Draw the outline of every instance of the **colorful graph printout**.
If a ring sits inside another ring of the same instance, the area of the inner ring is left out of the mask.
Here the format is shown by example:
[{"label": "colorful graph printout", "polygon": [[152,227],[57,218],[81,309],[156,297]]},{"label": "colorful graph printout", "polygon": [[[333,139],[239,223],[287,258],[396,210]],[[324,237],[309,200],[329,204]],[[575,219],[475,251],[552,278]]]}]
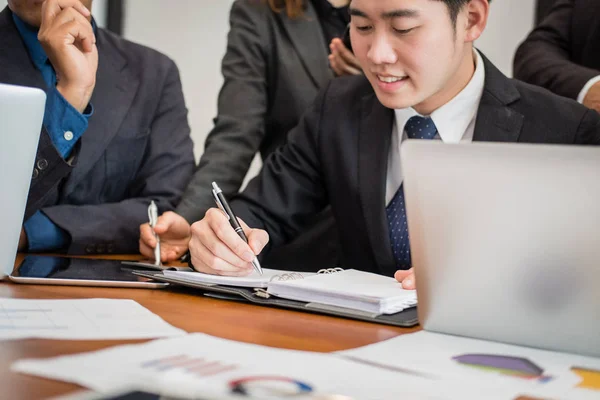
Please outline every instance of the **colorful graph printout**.
[{"label": "colorful graph printout", "polygon": [[525,358],[501,355],[485,354],[465,354],[453,357],[454,360],[462,364],[477,368],[496,372],[507,375],[528,379],[536,379],[542,382],[548,382],[553,378],[543,375],[544,370],[536,364]]},{"label": "colorful graph printout", "polygon": [[582,382],[577,387],[582,388],[596,390],[600,390],[600,370],[595,370],[579,367],[572,367],[571,370],[572,371],[582,378]]},{"label": "colorful graph printout", "polygon": [[228,383],[232,393],[248,396],[264,395],[276,398],[292,397],[312,392],[313,388],[309,384],[290,378],[279,376],[256,376],[237,379]]}]

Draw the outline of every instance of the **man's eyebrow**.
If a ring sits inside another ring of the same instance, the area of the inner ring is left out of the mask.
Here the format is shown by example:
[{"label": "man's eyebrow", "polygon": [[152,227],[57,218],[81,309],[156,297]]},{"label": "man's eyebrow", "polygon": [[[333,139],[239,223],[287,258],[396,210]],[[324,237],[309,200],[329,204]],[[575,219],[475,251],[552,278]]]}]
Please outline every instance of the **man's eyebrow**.
[{"label": "man's eyebrow", "polygon": [[[418,16],[419,14],[417,10],[409,9],[400,9],[382,13],[381,16],[383,19],[402,18],[402,17],[409,18],[413,18]],[[352,16],[362,17],[365,18],[369,18],[367,14],[360,10],[355,8],[349,7],[349,14]]]},{"label": "man's eyebrow", "polygon": [[368,18],[368,16],[363,12],[355,8],[350,7],[349,10],[349,14],[352,16],[356,16],[366,18]]},{"label": "man's eyebrow", "polygon": [[383,19],[399,18],[400,17],[413,18],[419,16],[419,12],[417,10],[409,9],[398,9],[400,10],[389,11],[391,12],[386,12],[381,15]]}]

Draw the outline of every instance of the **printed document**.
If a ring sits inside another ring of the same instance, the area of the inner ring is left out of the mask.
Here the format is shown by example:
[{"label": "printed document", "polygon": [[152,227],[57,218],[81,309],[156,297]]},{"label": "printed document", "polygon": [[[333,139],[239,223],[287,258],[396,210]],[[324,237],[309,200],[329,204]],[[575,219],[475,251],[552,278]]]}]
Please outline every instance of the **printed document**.
[{"label": "printed document", "polygon": [[34,338],[77,340],[135,339],[165,337],[186,334],[186,332],[174,327],[133,300],[121,299],[100,299],[50,300],[14,299],[0,298],[0,340]]}]

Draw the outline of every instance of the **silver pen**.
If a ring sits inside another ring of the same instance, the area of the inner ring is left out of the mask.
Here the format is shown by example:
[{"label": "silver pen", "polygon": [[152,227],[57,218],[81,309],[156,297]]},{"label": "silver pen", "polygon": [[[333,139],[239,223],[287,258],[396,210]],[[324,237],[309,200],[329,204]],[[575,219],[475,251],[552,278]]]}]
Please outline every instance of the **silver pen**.
[{"label": "silver pen", "polygon": [[[236,217],[226,200],[221,190],[215,182],[212,182],[212,193],[214,198],[217,205],[225,214],[228,218],[231,225],[234,229],[237,234],[248,244],[248,240],[245,234]],[[251,262],[255,270],[262,276],[263,273],[261,266],[256,256],[255,255]]]},{"label": "silver pen", "polygon": [[160,266],[161,264],[161,256],[160,239],[154,230],[155,225],[156,226],[158,218],[158,210],[156,205],[154,201],[152,200],[148,208],[149,224],[152,230],[157,242],[156,246],[154,250],[155,261],[155,265]]}]

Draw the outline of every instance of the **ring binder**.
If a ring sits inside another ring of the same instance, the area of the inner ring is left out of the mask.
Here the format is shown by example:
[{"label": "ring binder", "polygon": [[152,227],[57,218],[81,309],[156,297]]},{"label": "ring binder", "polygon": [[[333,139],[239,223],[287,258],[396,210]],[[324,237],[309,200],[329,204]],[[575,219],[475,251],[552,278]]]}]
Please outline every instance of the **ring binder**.
[{"label": "ring binder", "polygon": [[[215,276],[209,276],[216,279],[230,278],[226,282],[220,283],[190,279],[197,276],[205,278],[204,274],[192,272],[160,271],[133,271],[133,274],[154,279],[158,281],[195,288],[199,290],[208,296],[232,299],[247,301],[254,304],[265,306],[272,306],[300,311],[336,316],[396,326],[408,327],[416,325],[418,321],[415,307],[408,308],[393,314],[382,314],[378,312],[366,312],[359,309],[320,303],[318,299],[312,298],[307,301],[280,297],[267,292],[268,284],[263,287],[249,286],[234,286],[230,283],[234,278],[237,282],[238,278]],[[302,280],[291,271],[277,271],[276,275],[285,275],[284,280],[272,280],[273,285],[289,284],[295,281],[298,283],[306,281],[311,275],[304,276]],[[323,279],[334,278],[331,274],[340,272],[353,271],[339,268],[331,268],[320,271]],[[273,270],[265,269],[265,275]],[[364,280],[365,275],[359,279]],[[265,277],[261,278],[267,282]]]},{"label": "ring binder", "polygon": [[286,281],[300,279],[304,279],[304,276],[299,273],[293,272],[291,273],[287,273],[276,275],[272,277],[271,276],[270,282],[275,281]]},{"label": "ring binder", "polygon": [[343,268],[337,267],[333,268],[321,269],[317,271],[317,274],[330,274],[343,271]]},{"label": "ring binder", "polygon": [[253,294],[258,297],[265,298],[263,299],[268,299],[272,296],[267,291],[261,288],[254,288],[254,292]]},{"label": "ring binder", "polygon": [[[299,273],[293,272],[289,273],[286,273],[273,276],[268,282],[281,281],[287,281],[291,280],[304,279],[304,276]],[[254,288],[254,295],[262,298],[269,299],[272,295],[262,288]]]},{"label": "ring binder", "polygon": [[[281,281],[287,281],[300,279],[304,279],[304,277],[301,273],[291,272],[273,276],[268,282]],[[267,299],[271,298],[272,295],[262,288],[255,288],[253,293],[255,296]],[[343,271],[342,268],[337,267],[333,268],[321,269],[317,271],[317,274],[330,274]]]}]

